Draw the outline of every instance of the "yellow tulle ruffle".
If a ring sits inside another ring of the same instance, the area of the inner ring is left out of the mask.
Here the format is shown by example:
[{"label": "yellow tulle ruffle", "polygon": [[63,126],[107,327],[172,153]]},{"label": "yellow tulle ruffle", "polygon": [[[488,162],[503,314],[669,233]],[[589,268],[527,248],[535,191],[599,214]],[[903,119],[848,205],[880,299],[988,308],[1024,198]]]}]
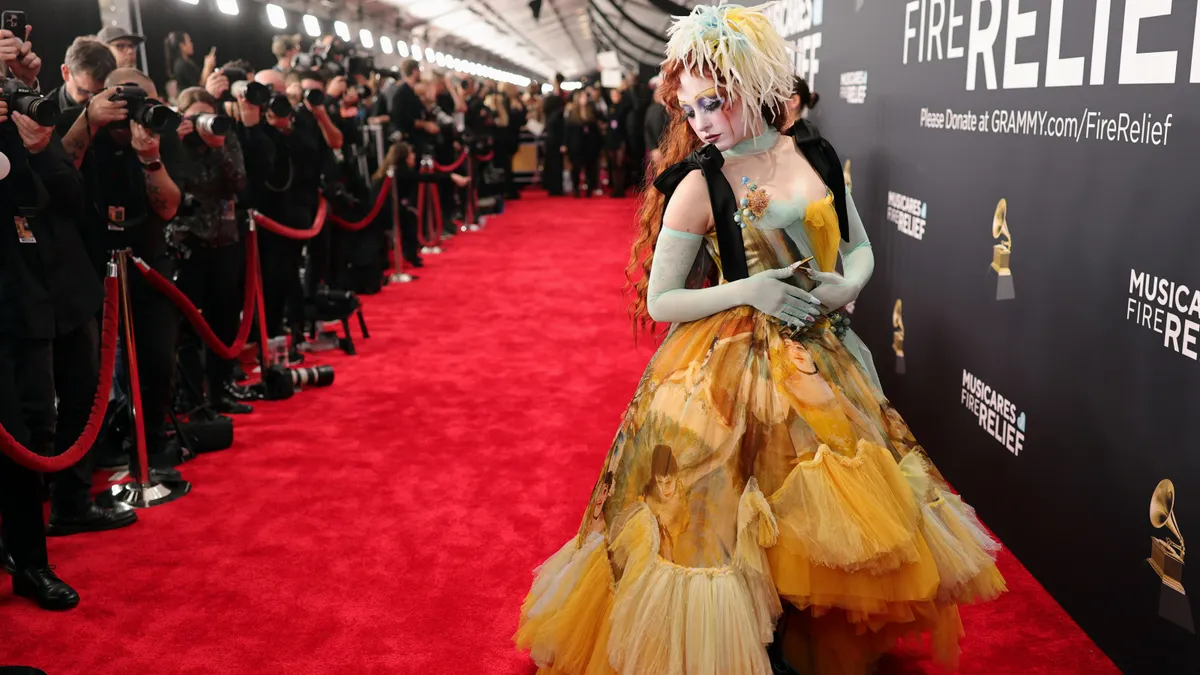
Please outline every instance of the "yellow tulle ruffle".
[{"label": "yellow tulle ruffle", "polygon": [[770,675],[765,647],[774,639],[783,599],[804,612],[808,637],[822,656],[821,673],[860,673],[870,655],[885,652],[906,636],[930,633],[935,658],[947,665],[956,665],[961,627],[956,604],[992,599],[1005,589],[993,560],[997,547],[967,505],[930,476],[924,455],[914,451],[898,463],[884,447],[860,439],[857,454],[847,458],[822,445],[811,459],[798,463],[774,495],[764,496],[754,478],[748,480],[738,505],[736,546],[728,566],[703,568],[680,566],[660,556],[660,525],[647,503],[637,502],[613,521],[609,540],[598,532],[571,541],[539,568],[523,608],[516,644],[528,650],[544,675]]},{"label": "yellow tulle ruffle", "polygon": [[[659,554],[660,537],[657,519],[645,504],[634,505],[606,549],[602,535],[592,534],[581,545],[574,539],[540,567],[522,610],[522,622],[515,639],[519,647],[529,650],[542,675],[594,675],[616,673],[674,675],[769,675],[770,667],[764,647],[771,642],[782,607],[772,581],[763,546],[772,544],[777,533],[775,519],[752,478],[740,499],[738,511],[738,543],[733,565],[714,568],[687,568],[665,560]],[[613,568],[621,574],[614,584]]]}]

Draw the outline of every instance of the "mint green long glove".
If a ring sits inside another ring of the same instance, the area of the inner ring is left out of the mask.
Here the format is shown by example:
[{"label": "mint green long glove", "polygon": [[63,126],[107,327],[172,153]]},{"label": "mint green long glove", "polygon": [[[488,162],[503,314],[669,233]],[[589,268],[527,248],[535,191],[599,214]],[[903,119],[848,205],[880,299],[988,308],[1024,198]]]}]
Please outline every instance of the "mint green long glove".
[{"label": "mint green long glove", "polygon": [[655,321],[673,323],[696,321],[735,307],[748,305],[794,326],[801,327],[811,323],[819,314],[818,301],[811,294],[786,282],[796,271],[798,264],[779,269],[760,272],[748,278],[703,289],[686,289],[686,281],[703,245],[702,236],[663,227],[657,241],[649,280],[647,306],[649,314]]}]

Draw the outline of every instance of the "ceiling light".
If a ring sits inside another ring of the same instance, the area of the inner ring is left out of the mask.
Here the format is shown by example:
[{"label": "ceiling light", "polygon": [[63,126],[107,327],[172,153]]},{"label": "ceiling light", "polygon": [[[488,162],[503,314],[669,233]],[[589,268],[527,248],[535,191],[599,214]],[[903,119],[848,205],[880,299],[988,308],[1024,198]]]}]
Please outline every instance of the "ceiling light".
[{"label": "ceiling light", "polygon": [[266,4],[267,16],[271,25],[277,29],[287,29],[287,19],[283,8],[274,4]]},{"label": "ceiling light", "polygon": [[435,54],[434,50],[430,47],[426,47],[424,52],[425,60],[429,62],[435,62]]},{"label": "ceiling light", "polygon": [[223,13],[231,15],[237,15],[239,11],[237,0],[217,0],[217,8]]},{"label": "ceiling light", "polygon": [[411,54],[413,59],[419,62],[422,60],[422,53],[420,47],[415,41],[411,46]]},{"label": "ceiling light", "polygon": [[303,25],[308,35],[312,37],[319,37],[321,34],[321,27],[318,19],[314,16],[310,14],[306,14],[303,18]]},{"label": "ceiling light", "polygon": [[364,48],[369,49],[373,47],[374,43],[372,34],[368,29],[362,28],[359,32],[360,41]]},{"label": "ceiling light", "polygon": [[440,52],[436,52],[434,62],[439,66],[445,66],[446,62],[445,55]]},{"label": "ceiling light", "polygon": [[180,0],[183,2],[187,4],[198,5],[199,1],[200,0]]},{"label": "ceiling light", "polygon": [[409,51],[408,44],[398,39],[395,44],[397,54],[402,58],[407,58],[409,55]]},{"label": "ceiling light", "polygon": [[389,37],[385,36],[380,36],[379,40],[381,49],[385,54],[390,54],[393,52],[392,43]]},{"label": "ceiling light", "polygon": [[542,83],[541,90],[543,95],[547,95],[551,93],[554,89],[552,85],[548,83]]},{"label": "ceiling light", "polygon": [[348,42],[352,39],[348,25],[342,21],[334,21],[334,27],[336,35],[344,41]]}]

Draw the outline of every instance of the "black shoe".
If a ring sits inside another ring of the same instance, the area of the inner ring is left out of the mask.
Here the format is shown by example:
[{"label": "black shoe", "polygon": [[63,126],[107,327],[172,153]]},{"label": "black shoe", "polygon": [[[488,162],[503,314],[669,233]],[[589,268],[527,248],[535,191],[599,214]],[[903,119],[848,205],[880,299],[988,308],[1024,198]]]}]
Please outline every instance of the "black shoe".
[{"label": "black shoe", "polygon": [[304,355],[300,353],[298,349],[293,345],[289,350],[287,358],[287,362],[289,366],[297,366],[303,364],[305,360]]},{"label": "black shoe", "polygon": [[6,573],[10,575],[15,574],[15,563],[11,555],[0,544],[0,568]]},{"label": "black shoe", "polygon": [[237,401],[253,401],[260,400],[261,396],[251,387],[246,387],[229,382],[224,385],[224,393],[227,397]]},{"label": "black shoe", "polygon": [[243,382],[249,379],[249,375],[244,370],[240,363],[233,366],[233,378],[235,382]]},{"label": "black shoe", "polygon": [[253,407],[247,404],[238,401],[227,395],[220,398],[215,407],[220,413],[227,414],[249,414],[253,412]]},{"label": "black shoe", "polygon": [[80,600],[78,593],[54,574],[52,566],[47,566],[24,569],[14,574],[12,582],[14,595],[34,600],[42,609],[59,611],[72,609],[78,605]]},{"label": "black shoe", "polygon": [[129,467],[130,459],[128,453],[122,452],[118,454],[110,454],[106,453],[99,457],[96,462],[96,466],[97,470],[108,471],[121,470]]},{"label": "black shoe", "polygon": [[52,511],[47,531],[47,536],[55,537],[120,529],[134,524],[138,519],[137,513],[131,509],[104,509],[93,503],[80,513],[64,514]]}]

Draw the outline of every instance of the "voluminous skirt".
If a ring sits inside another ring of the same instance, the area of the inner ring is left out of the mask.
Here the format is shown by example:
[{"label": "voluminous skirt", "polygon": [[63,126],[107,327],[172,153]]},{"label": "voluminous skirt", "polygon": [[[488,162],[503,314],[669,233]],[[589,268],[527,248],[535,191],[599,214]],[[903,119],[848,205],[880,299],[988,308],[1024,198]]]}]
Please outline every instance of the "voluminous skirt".
[{"label": "voluminous skirt", "polygon": [[[998,547],[967,506],[944,484],[903,421],[826,324],[800,337],[786,337],[773,320],[747,306],[676,327],[654,356],[623,419],[577,536],[539,567],[523,608],[516,640],[547,675],[768,675],[771,670],[766,648],[779,634],[784,651],[806,651],[806,670],[822,673],[860,673],[905,635],[930,634],[936,659],[953,667],[962,630],[957,605],[992,599],[1006,589],[993,560]],[[780,616],[801,620],[785,631]]]}]

